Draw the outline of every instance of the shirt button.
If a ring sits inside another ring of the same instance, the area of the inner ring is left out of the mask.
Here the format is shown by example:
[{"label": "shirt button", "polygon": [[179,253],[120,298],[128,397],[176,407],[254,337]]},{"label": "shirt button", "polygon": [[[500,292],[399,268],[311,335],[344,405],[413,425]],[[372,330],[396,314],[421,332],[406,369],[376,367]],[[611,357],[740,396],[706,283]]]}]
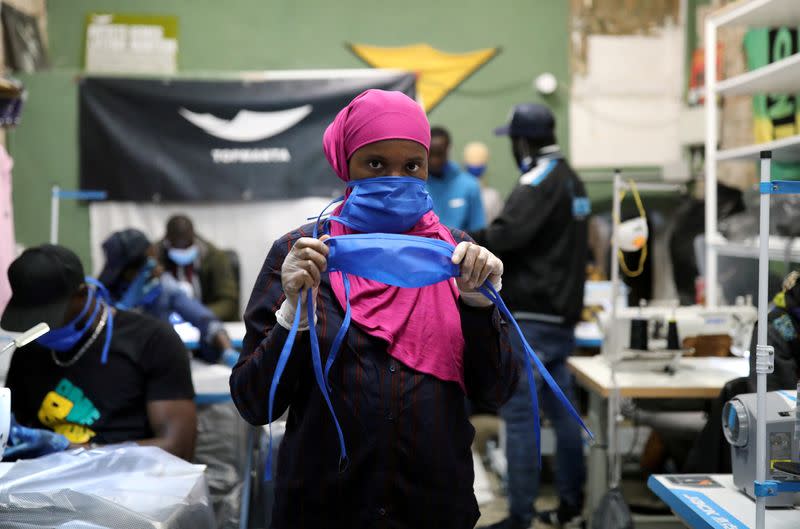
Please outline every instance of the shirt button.
[{"label": "shirt button", "polygon": [[395,373],[396,371],[396,366],[392,364],[389,369],[391,373]]},{"label": "shirt button", "polygon": [[378,514],[381,516],[385,516],[386,514],[386,510],[382,507],[378,509]]},{"label": "shirt button", "polygon": [[386,417],[389,422],[392,422],[394,419],[393,415],[390,413],[388,413]]}]

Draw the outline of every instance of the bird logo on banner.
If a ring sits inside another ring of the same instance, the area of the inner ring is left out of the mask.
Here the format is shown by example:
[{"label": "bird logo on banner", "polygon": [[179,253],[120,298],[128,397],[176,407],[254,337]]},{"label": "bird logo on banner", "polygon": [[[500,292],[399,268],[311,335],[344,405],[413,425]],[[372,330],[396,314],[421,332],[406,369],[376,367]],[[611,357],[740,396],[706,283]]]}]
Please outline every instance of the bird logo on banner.
[{"label": "bird logo on banner", "polygon": [[427,44],[417,44],[400,47],[382,47],[359,44],[349,44],[348,46],[355,55],[372,67],[411,71],[417,73],[417,98],[428,113],[441,102],[444,98],[500,52],[500,48],[487,48],[464,53],[449,53],[438,50]]}]

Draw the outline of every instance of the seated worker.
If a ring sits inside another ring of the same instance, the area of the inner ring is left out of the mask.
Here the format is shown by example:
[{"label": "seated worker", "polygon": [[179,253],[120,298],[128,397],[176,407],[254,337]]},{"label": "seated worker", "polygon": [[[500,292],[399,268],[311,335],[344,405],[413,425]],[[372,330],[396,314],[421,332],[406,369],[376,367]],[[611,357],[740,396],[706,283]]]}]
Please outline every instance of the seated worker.
[{"label": "seated worker", "polygon": [[464,171],[455,163],[449,160],[450,136],[447,130],[441,127],[431,127],[430,149],[428,155],[428,167],[429,177],[426,183],[433,202],[434,212],[439,216],[441,223],[449,227],[467,231],[479,230],[485,226],[485,219],[480,186],[475,177]]},{"label": "seated worker", "polygon": [[139,444],[157,446],[188,461],[193,457],[197,425],[193,386],[185,347],[173,329],[167,324],[149,316],[112,308],[103,289],[85,277],[81,262],[73,252],[61,246],[43,245],[27,250],[11,264],[7,274],[13,294],[0,320],[0,326],[8,331],[22,332],[41,322],[47,323],[52,330],[30,344],[13,353],[6,381],[12,395],[12,410],[18,423],[25,427],[52,430],[66,437],[72,445],[106,444],[133,441]]},{"label": "seated worker", "polygon": [[[787,275],[783,282],[782,289],[774,298],[768,317],[767,345],[774,347],[774,372],[767,376],[767,391],[786,389],[794,392],[800,379],[800,271],[796,270]],[[755,367],[758,326],[754,325],[750,349],[750,370],[748,378],[736,379],[728,383],[710,409],[707,423],[695,441],[688,455],[684,470],[695,473],[731,473],[730,446],[724,437],[722,429],[722,408],[727,401],[740,393],[756,393],[756,367]]]},{"label": "seated worker", "polygon": [[[795,390],[800,379],[800,287],[800,271],[796,270],[789,273],[783,281],[782,290],[773,298],[773,305],[768,315],[767,345],[774,347],[774,372],[767,377],[767,391],[772,391],[780,389],[788,389]],[[753,331],[750,349],[750,370],[748,384],[750,392],[756,392],[756,370],[755,365],[758,328],[756,324]]]},{"label": "seated worker", "polygon": [[135,229],[127,229],[112,234],[103,244],[106,263],[98,278],[107,287],[114,303],[128,310],[136,308],[166,322],[170,322],[170,316],[174,313],[200,330],[202,344],[195,355],[211,363],[217,362],[222,356],[224,361],[232,363],[239,357],[234,349],[221,321],[206,307],[199,302],[187,296],[174,279],[163,271],[154,258],[155,251],[145,234]]},{"label": "seated worker", "polygon": [[239,321],[239,289],[230,260],[225,253],[195,234],[191,220],[183,215],[176,215],[169,219],[166,226],[166,235],[158,244],[156,255],[168,273],[172,275],[192,298],[199,300],[214,313],[220,321]]}]

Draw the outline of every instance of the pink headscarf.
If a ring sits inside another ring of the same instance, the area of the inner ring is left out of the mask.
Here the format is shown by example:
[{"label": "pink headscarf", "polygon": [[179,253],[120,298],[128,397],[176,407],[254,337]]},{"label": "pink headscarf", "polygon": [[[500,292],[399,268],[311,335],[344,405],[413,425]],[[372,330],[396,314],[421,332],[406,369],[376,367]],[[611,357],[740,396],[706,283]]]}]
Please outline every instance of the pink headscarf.
[{"label": "pink headscarf", "polygon": [[401,92],[370,89],[357,96],[337,116],[324,133],[323,142],[324,151],[327,159],[338,176],[345,181],[350,181],[348,162],[354,152],[367,144],[389,139],[402,139],[415,141],[422,144],[428,151],[431,137],[430,127],[426,114],[420,105]]},{"label": "pink headscarf", "polygon": [[[402,363],[418,371],[429,374],[442,380],[456,382],[464,389],[463,355],[464,343],[457,301],[459,292],[453,280],[421,288],[399,288],[359,277],[350,276],[350,296],[352,320],[369,334],[388,342],[388,353]],[[340,112],[324,134],[323,145],[326,157],[337,174],[344,182],[349,180],[348,160],[354,152],[367,144],[389,139],[403,139],[416,141],[428,149],[430,144],[430,126],[423,109],[414,101],[400,92],[390,92],[372,89],[362,93]],[[438,217],[431,210],[406,234],[443,240],[455,245],[455,241],[449,229],[440,223]],[[343,308],[346,302],[343,279],[341,272],[331,272],[330,277],[333,292]],[[337,222],[330,222],[330,235],[335,236],[357,232]],[[338,215],[344,205],[340,205],[332,215]]]}]

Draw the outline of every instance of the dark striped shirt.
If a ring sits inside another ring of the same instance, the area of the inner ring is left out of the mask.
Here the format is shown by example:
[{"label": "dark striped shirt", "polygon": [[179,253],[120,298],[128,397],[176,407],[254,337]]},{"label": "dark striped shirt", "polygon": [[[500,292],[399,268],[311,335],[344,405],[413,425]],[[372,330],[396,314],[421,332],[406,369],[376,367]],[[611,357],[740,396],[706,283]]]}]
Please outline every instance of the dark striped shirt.
[{"label": "dark striped shirt", "polygon": [[[464,395],[459,386],[413,370],[388,355],[386,342],[365,333],[353,322],[331,371],[332,401],[343,430],[350,461],[343,473],[338,470],[339,448],[335,426],[314,377],[308,333],[299,333],[276,394],[273,419],[289,409],[286,433],[277,458],[274,529],[368,528],[473,528],[480,514],[473,493],[473,465],[470,448],[474,433],[466,412]],[[232,396],[243,418],[256,426],[267,422],[268,392],[277,360],[289,332],[276,323],[275,314],[284,299],[280,277],[281,265],[297,238],[311,235],[310,224],[277,239],[268,255],[253,290],[245,315],[247,331],[240,362],[235,366],[230,380]],[[464,339],[464,373],[468,396],[479,405],[497,407],[511,397],[518,375],[507,338],[506,328],[496,309],[471,308],[459,303]],[[317,329],[323,362],[344,316],[324,273],[317,300]],[[467,234],[453,229],[456,242],[468,240]]]}]

